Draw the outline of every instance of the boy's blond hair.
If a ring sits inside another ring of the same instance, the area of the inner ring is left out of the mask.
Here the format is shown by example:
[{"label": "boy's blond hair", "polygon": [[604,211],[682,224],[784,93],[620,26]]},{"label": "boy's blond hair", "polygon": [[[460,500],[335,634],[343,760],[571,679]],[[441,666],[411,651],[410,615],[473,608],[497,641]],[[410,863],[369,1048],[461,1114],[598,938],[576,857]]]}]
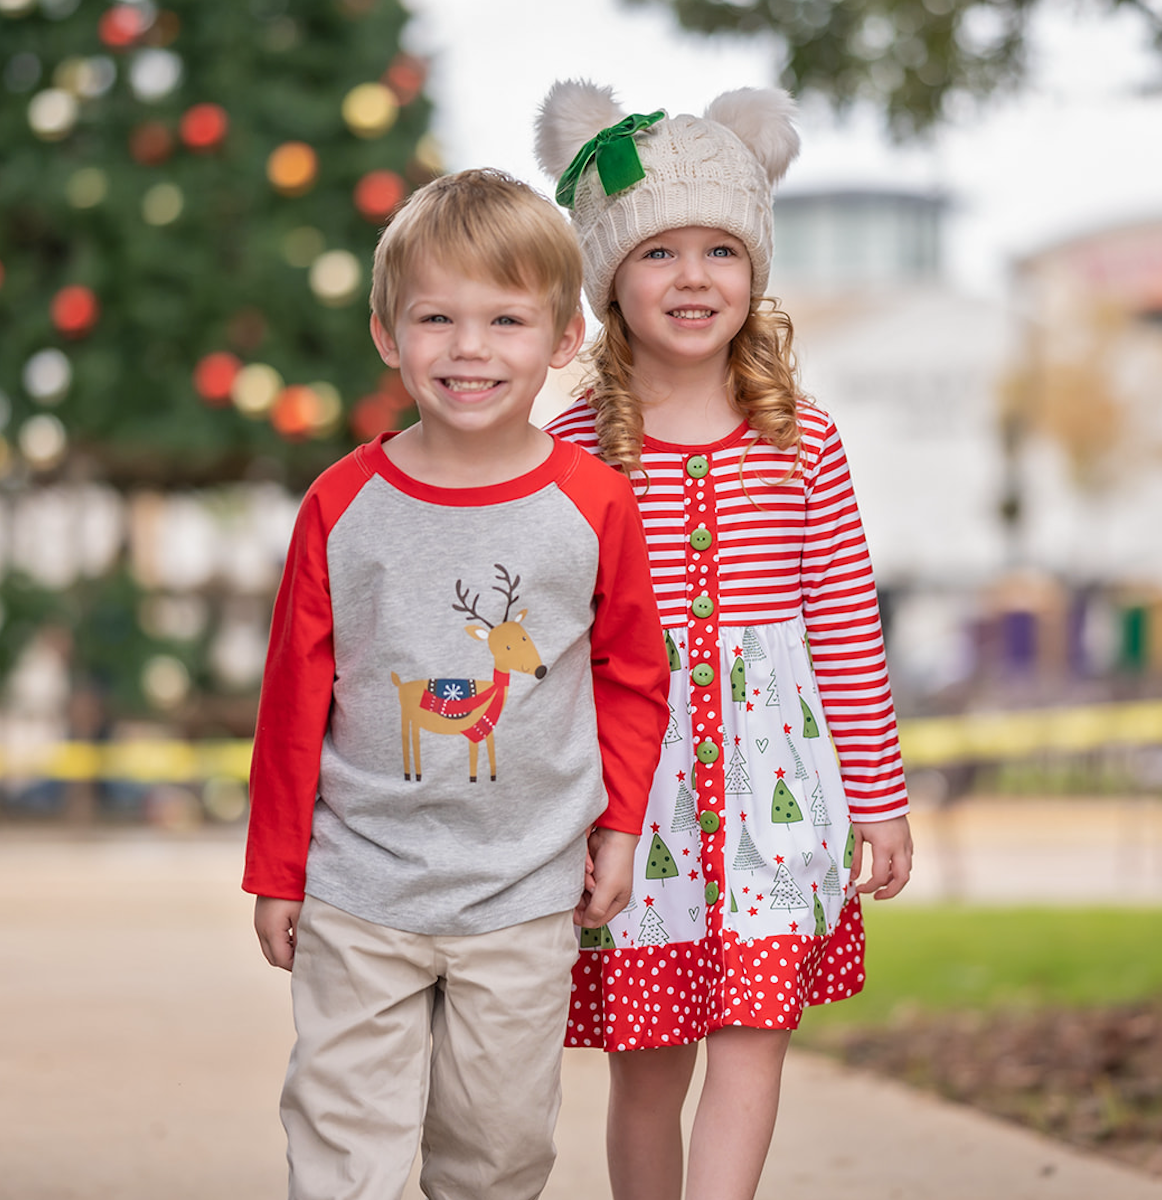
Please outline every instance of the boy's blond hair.
[{"label": "boy's blond hair", "polygon": [[582,261],[577,239],[565,217],[546,198],[526,184],[496,169],[471,169],[436,179],[415,192],[396,212],[380,237],[374,256],[370,308],[388,333],[392,333],[404,286],[419,262],[427,260],[503,286],[537,293],[552,307],[558,336],[581,305]]}]

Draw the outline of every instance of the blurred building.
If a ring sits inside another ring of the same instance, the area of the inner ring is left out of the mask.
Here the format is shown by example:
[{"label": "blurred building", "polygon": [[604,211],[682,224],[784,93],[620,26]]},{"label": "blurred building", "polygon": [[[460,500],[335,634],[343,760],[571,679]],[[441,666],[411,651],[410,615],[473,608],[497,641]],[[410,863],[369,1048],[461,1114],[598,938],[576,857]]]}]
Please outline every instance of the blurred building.
[{"label": "blurred building", "polygon": [[941,195],[868,190],[781,193],[776,205],[774,287],[793,319],[804,388],[836,418],[846,444],[882,592],[894,678],[905,711],[979,704],[1039,703],[1141,691],[1162,675],[1162,541],[1149,527],[1162,508],[1162,405],[1162,224],[1110,231],[1041,252],[1017,263],[1012,292],[1000,301],[968,297],[951,287],[942,273],[942,222],[948,201]]}]

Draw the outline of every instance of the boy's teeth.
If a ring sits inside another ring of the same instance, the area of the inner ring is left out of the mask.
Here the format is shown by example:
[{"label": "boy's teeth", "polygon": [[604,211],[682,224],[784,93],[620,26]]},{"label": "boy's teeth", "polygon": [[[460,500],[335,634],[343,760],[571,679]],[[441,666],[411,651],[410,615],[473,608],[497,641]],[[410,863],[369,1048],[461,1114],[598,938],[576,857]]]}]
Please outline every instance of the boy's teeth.
[{"label": "boy's teeth", "polygon": [[685,319],[698,319],[707,318],[712,315],[712,310],[706,309],[682,309],[678,310],[673,310],[672,315],[678,318]]},{"label": "boy's teeth", "polygon": [[476,379],[450,379],[445,379],[445,385],[449,390],[466,392],[471,391],[484,391],[496,385],[496,381]]}]

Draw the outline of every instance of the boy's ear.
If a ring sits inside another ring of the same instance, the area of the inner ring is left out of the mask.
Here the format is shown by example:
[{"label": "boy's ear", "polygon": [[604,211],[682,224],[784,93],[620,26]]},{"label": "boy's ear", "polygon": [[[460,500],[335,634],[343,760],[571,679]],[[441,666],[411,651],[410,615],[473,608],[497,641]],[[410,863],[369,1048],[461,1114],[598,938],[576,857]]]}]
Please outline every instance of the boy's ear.
[{"label": "boy's ear", "polygon": [[570,318],[558,342],[549,364],[552,368],[559,369],[571,362],[583,345],[585,334],[585,317],[579,309]]},{"label": "boy's ear", "polygon": [[371,336],[376,347],[386,365],[398,369],[400,362],[398,349],[394,340],[384,327],[376,314],[372,313],[370,319],[370,328]]}]

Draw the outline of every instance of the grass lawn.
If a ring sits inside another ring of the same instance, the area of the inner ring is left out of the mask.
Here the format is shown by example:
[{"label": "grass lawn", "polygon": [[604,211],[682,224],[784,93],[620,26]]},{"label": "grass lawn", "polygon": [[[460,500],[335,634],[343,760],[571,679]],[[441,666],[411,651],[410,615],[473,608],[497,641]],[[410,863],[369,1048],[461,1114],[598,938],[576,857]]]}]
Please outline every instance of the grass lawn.
[{"label": "grass lawn", "polygon": [[867,929],[867,982],[862,993],[851,1000],[807,1010],[801,1029],[808,1042],[813,1030],[885,1024],[919,1013],[1060,1007],[1103,1007],[1162,997],[1162,909],[919,906],[872,902],[863,904]]}]

